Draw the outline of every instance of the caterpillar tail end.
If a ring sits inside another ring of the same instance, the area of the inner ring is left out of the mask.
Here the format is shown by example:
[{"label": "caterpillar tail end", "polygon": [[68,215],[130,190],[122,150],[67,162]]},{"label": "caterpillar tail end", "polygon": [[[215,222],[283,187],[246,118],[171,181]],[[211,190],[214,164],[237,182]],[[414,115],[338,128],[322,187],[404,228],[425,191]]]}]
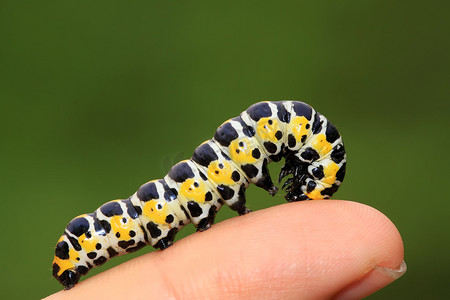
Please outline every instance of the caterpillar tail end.
[{"label": "caterpillar tail end", "polygon": [[282,168],[279,177],[279,183],[285,177],[292,174],[292,177],[288,178],[282,187],[286,192],[285,199],[289,202],[322,199],[328,199],[337,191],[342,182],[345,175],[346,165],[345,154],[338,164],[331,160],[313,161],[315,162],[302,161],[295,153],[291,153],[286,156],[285,164]]}]

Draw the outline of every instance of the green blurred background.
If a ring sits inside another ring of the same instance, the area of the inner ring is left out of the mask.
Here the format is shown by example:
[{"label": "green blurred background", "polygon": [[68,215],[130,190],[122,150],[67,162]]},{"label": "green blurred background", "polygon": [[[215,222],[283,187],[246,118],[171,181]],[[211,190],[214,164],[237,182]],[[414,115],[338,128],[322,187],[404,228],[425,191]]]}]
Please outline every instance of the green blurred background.
[{"label": "green blurred background", "polygon": [[[130,3],[119,1],[2,1],[0,5],[1,195],[3,233],[1,252],[1,298],[38,298],[60,290],[62,286],[50,277],[54,245],[68,221],[76,215],[92,211],[108,200],[129,196],[145,181],[162,177],[177,159],[188,157],[196,146],[212,136],[217,126],[257,101],[291,99],[306,101],[334,122],[343,135],[348,152],[348,175],[336,198],[359,201],[379,209],[396,224],[404,239],[406,260],[409,270],[404,277],[369,298],[374,299],[443,299],[449,296],[448,290],[450,261],[448,176],[449,164],[448,151],[449,107],[449,1],[365,1],[134,1]],[[248,190],[249,207],[259,209],[284,202],[280,194],[273,200],[254,186]],[[134,257],[130,255],[113,260],[90,274],[95,274]],[[236,215],[225,207],[219,214],[219,221]],[[190,227],[182,231],[180,238],[195,231]],[[271,166],[273,176],[282,164]],[[144,254],[149,248],[134,255]]]}]

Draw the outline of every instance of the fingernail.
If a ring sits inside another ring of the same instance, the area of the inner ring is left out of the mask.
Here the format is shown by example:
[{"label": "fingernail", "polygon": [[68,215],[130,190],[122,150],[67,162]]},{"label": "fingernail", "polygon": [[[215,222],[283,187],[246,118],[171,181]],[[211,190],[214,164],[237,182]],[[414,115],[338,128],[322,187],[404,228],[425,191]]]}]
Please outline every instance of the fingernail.
[{"label": "fingernail", "polygon": [[373,293],[394,281],[402,276],[407,271],[407,267],[405,261],[402,261],[398,269],[391,269],[386,267],[382,267],[376,266],[364,276],[364,277],[353,283],[340,292],[338,294],[334,299],[336,300],[340,300],[361,299]]},{"label": "fingernail", "polygon": [[399,278],[404,274],[405,274],[407,270],[407,266],[405,262],[403,260],[398,269],[391,269],[386,267],[382,267],[376,266],[374,269],[383,273],[395,280]]}]

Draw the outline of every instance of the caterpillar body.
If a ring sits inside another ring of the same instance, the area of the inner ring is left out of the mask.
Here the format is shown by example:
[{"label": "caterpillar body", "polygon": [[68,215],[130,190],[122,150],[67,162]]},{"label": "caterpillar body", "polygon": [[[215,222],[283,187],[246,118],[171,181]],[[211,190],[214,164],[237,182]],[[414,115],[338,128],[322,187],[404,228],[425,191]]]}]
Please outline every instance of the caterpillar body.
[{"label": "caterpillar body", "polygon": [[258,102],[236,117],[225,122],[216,130],[214,137],[198,146],[189,160],[182,161],[173,166],[164,178],[145,183],[128,199],[107,202],[92,213],[81,215],[70,221],[56,246],[53,264],[53,276],[67,289],[71,288],[92,268],[103,264],[112,257],[133,252],[149,244],[162,250],[172,245],[177,232],[188,223],[192,223],[200,231],[206,230],[213,224],[217,211],[225,204],[240,215],[250,212],[245,203],[245,190],[251,182],[275,195],[279,189],[273,184],[267,168],[268,162],[286,159],[279,175],[279,182],[288,175],[293,175],[283,184],[287,201],[330,198],[340,185],[345,175],[346,155],[341,136],[333,124],[307,104],[297,101]]}]

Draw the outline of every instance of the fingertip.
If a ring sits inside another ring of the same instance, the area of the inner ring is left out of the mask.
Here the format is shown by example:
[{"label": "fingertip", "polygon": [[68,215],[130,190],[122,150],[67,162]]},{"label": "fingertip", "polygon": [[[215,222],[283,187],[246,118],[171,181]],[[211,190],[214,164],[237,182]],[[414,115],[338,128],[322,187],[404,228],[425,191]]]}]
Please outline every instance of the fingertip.
[{"label": "fingertip", "polygon": [[343,213],[341,220],[343,227],[350,229],[347,234],[346,238],[351,242],[352,240],[359,243],[361,247],[355,250],[360,252],[363,257],[370,253],[371,262],[374,266],[385,267],[392,269],[398,268],[403,260],[404,254],[404,248],[402,239],[398,230],[391,220],[377,209],[361,203],[349,201],[341,201],[333,201],[336,205],[341,206],[339,213]]},{"label": "fingertip", "polygon": [[407,270],[406,264],[404,260],[404,248],[402,239],[400,234],[396,227],[389,218],[374,208],[360,203],[345,201],[340,202],[346,208],[346,212],[353,216],[353,218],[347,218],[349,222],[355,222],[359,227],[358,231],[348,234],[353,235],[350,241],[355,240],[359,245],[359,249],[356,249],[355,253],[354,277],[351,283],[341,289],[333,298],[337,300],[356,299],[361,299],[377,291],[396,280],[405,274]]}]

